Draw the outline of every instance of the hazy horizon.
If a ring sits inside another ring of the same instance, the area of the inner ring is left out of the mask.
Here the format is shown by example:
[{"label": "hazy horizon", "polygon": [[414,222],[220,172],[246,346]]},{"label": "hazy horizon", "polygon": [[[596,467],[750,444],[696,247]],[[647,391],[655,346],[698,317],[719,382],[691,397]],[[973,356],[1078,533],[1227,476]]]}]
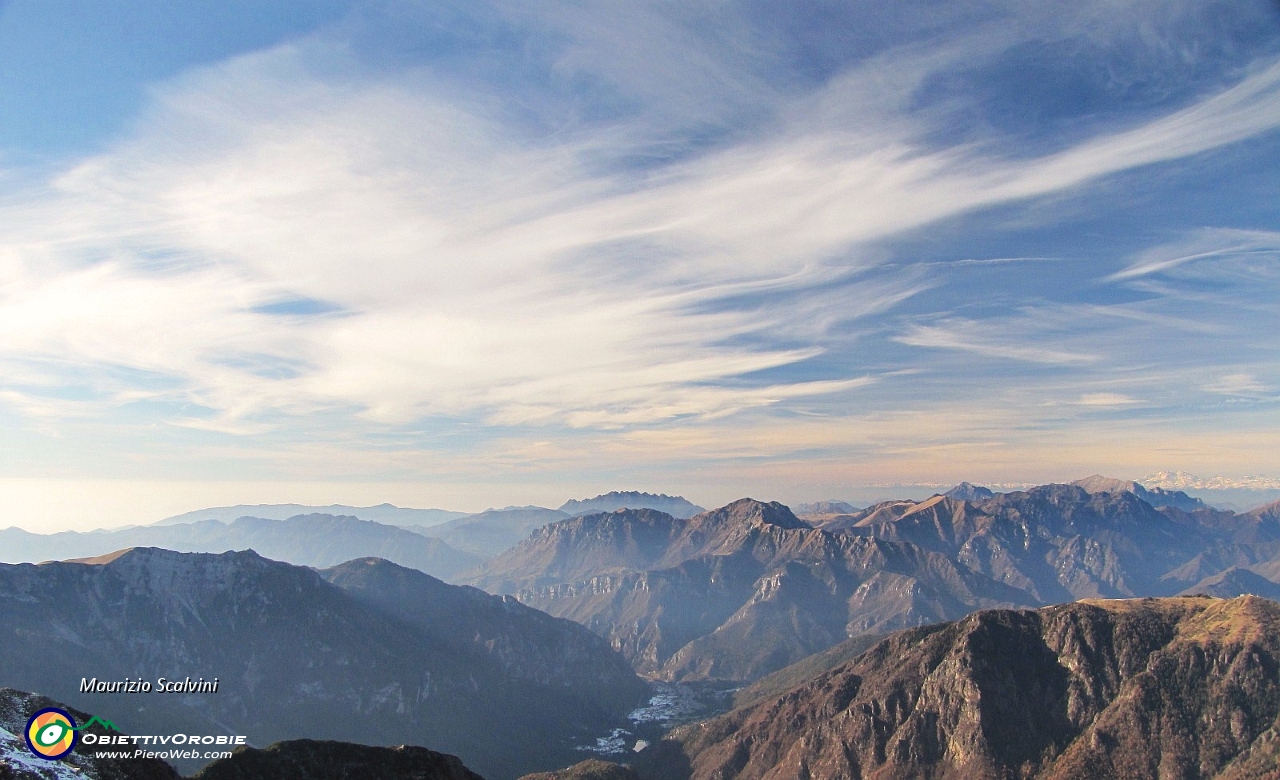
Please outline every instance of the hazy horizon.
[{"label": "hazy horizon", "polygon": [[[476,513],[490,509],[533,505],[556,509],[570,499],[586,499],[619,489],[681,496],[710,510],[742,498],[781,502],[789,506],[820,501],[846,501],[860,507],[887,500],[919,500],[967,481],[1004,492],[1050,483],[1068,483],[1094,474],[1089,472],[1036,482],[983,482],[972,480],[835,486],[826,493],[790,492],[776,493],[743,487],[742,492],[666,489],[623,484],[605,488],[586,487],[578,493],[542,486],[531,490],[510,486],[489,486],[494,498],[504,496],[511,500],[488,500],[471,485],[440,486],[324,483],[310,486],[262,484],[246,489],[244,482],[227,485],[111,482],[52,486],[39,480],[26,484],[0,480],[8,504],[1,528],[16,527],[35,533],[102,530],[151,523],[201,509],[245,505],[282,505],[370,507],[388,503],[401,508],[430,509]],[[1268,480],[1270,488],[1187,489],[1188,493],[1217,506],[1231,506],[1241,511],[1280,498],[1280,480]],[[94,501],[95,510],[85,513],[81,506]],[[1104,474],[1122,480],[1130,477]]]}]

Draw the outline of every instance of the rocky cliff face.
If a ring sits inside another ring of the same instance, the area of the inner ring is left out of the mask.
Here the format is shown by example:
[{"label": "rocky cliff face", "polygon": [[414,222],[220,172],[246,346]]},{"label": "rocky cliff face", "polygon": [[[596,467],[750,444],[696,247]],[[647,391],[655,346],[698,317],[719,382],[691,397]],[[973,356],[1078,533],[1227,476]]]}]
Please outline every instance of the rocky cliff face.
[{"label": "rocky cliff face", "polygon": [[[137,548],[90,563],[0,565],[0,684],[45,692],[114,720],[127,730],[161,733],[175,724],[220,735],[231,729],[258,745],[302,737],[380,744],[419,744],[457,754],[494,780],[567,763],[580,736],[625,720],[626,712],[644,698],[645,686],[602,641],[581,627],[473,589],[455,587],[384,561],[359,561],[326,573],[332,584],[314,570],[271,561],[252,553],[184,554]],[[177,696],[79,693],[80,678],[182,678],[188,675],[221,680],[218,693]]]},{"label": "rocky cliff face", "polygon": [[1070,778],[1274,778],[1280,729],[1280,604],[1249,596],[1229,600],[1185,598],[1082,602],[1030,611],[983,611],[957,621],[897,633],[862,655],[778,697],[672,733],[671,738],[642,752],[637,768],[645,778],[739,779],[846,778],[933,778],[1066,780]]}]

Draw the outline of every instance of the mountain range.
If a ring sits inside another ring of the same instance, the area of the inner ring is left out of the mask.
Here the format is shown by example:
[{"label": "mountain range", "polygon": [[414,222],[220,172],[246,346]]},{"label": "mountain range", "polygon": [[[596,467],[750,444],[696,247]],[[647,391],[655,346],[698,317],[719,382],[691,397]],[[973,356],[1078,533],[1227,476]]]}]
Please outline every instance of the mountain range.
[{"label": "mountain range", "polygon": [[282,520],[299,515],[320,514],[357,517],[363,520],[398,526],[433,526],[464,516],[468,513],[437,509],[404,508],[385,503],[376,506],[360,507],[344,505],[315,506],[296,504],[275,504],[241,505],[200,509],[169,517],[152,524],[159,525],[187,524],[211,519],[227,523],[245,516],[277,520]]},{"label": "mountain range", "polygon": [[623,510],[571,519],[543,527],[515,548],[487,562],[473,583],[493,592],[513,593],[530,606],[579,622],[607,638],[641,673],[668,680],[753,679],[843,640],[851,632],[879,632],[941,620],[988,606],[1033,603],[1016,589],[956,565],[946,556],[906,544],[813,529],[782,505],[744,499],[684,521],[653,510]]},{"label": "mountain range", "polygon": [[1130,778],[1200,778],[1204,780],[1261,780],[1275,777],[1280,751],[1280,604],[1248,596],[1226,601],[1206,597],[1127,600],[1089,600],[1031,611],[985,610],[959,620],[905,631],[783,693],[700,724],[684,727],[640,753],[634,767],[645,780],[738,780],[962,778],[974,780],[1124,780]]},{"label": "mountain range", "polygon": [[285,520],[243,517],[228,522],[212,519],[189,523],[135,527],[106,531],[35,534],[16,528],[0,530],[0,562],[15,563],[98,556],[127,547],[159,547],[180,552],[220,552],[251,549],[267,557],[305,566],[328,567],[358,557],[379,557],[446,579],[480,564],[481,557],[455,549],[443,540],[393,526],[348,516],[314,514],[293,516]]},{"label": "mountain range", "polygon": [[[647,697],[648,687],[604,641],[572,622],[553,618],[510,599],[446,584],[423,573],[379,559],[360,559],[321,571],[269,560],[251,552],[194,555],[141,547],[91,561],[0,566],[0,685],[37,691],[108,718],[133,733],[167,733],[176,722],[195,733],[240,733],[257,745],[298,738],[425,746],[457,755],[490,780],[499,780],[580,760],[573,746],[611,724],[625,724],[626,713]],[[220,679],[219,692],[187,695],[80,693],[81,679],[180,678]]]},{"label": "mountain range", "polygon": [[[0,562],[15,563],[93,557],[129,547],[157,547],[184,552],[217,552],[250,549],[270,558],[291,563],[324,568],[358,557],[379,557],[448,580],[513,547],[539,527],[572,516],[564,511],[533,506],[491,509],[475,514],[400,508],[387,504],[365,508],[334,506],[325,509],[358,511],[363,515],[322,513],[285,514],[308,506],[285,504],[227,507],[199,510],[170,518],[156,524],[88,532],[32,533],[16,527],[0,530]],[[656,504],[684,513],[701,509],[679,497],[633,492],[614,492],[581,502],[571,501],[566,506]],[[261,516],[235,515],[245,510],[261,511]]]},{"label": "mountain range", "polygon": [[[13,529],[0,532],[0,550],[81,559],[0,566],[0,685],[35,691],[118,722],[125,731],[156,733],[177,722],[186,730],[248,734],[255,747],[203,768],[200,779],[367,776],[507,780],[535,772],[538,780],[678,780],[825,777],[1059,779],[1078,777],[1263,778],[1280,759],[1280,606],[1259,597],[1280,598],[1280,502],[1241,513],[1213,508],[1180,490],[1098,477],[1004,493],[966,483],[924,500],[884,501],[861,509],[826,501],[801,517],[780,503],[744,499],[684,518],[647,506],[578,514],[532,506],[490,510],[429,527],[399,527],[346,516],[217,519],[83,534],[35,535]],[[627,754],[631,769],[585,758],[580,747],[635,727],[628,714],[663,691],[728,689],[734,709]],[[80,693],[80,679],[218,677],[219,693],[176,696]],[[0,698],[0,769],[23,755]],[[220,554],[133,547],[94,557],[103,546],[136,538]],[[85,763],[75,776],[122,780],[133,775]],[[453,560],[450,577],[484,588],[450,585],[422,571]],[[175,780],[168,766],[150,766],[142,780]],[[649,494],[617,493],[603,504]]]},{"label": "mountain range", "polygon": [[1085,598],[1116,598],[1204,592],[1230,596],[1267,589],[1280,579],[1280,504],[1241,514],[1208,508],[1184,495],[1095,478],[1082,485],[1049,485],[1008,493],[976,494],[978,501],[938,495],[924,501],[887,501],[847,515],[824,516],[810,525],[779,504],[745,499],[686,520],[652,510],[623,510],[563,520],[543,527],[512,549],[492,559],[465,580],[492,592],[512,594],[528,605],[578,622],[609,640],[644,675],[667,680],[750,681],[851,637],[954,619],[982,608],[1037,606]]}]

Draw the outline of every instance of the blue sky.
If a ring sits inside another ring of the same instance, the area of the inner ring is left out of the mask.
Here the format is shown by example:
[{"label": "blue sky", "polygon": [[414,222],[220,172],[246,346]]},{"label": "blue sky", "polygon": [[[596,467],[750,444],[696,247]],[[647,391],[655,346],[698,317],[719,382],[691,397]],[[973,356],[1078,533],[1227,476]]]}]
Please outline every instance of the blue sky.
[{"label": "blue sky", "polygon": [[282,2],[94,3],[0,2],[0,485],[15,524],[45,528],[139,522],[204,504],[278,501],[416,504],[472,509],[632,489],[679,492],[709,506],[746,494],[789,501],[848,496],[864,484],[1063,481],[1097,471],[1130,478],[1166,468],[1232,476],[1280,471],[1280,3],[1155,1],[876,3]]}]

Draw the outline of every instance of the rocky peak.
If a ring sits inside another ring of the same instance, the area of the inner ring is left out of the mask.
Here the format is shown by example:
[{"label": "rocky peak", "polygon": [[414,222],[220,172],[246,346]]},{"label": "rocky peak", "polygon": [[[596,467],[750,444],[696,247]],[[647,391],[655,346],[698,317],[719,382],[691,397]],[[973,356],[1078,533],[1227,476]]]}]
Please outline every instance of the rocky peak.
[{"label": "rocky peak", "polygon": [[973,502],[986,500],[994,497],[995,493],[986,487],[980,486],[967,482],[962,482],[944,493],[943,496],[954,499]]},{"label": "rocky peak", "polygon": [[1107,477],[1097,474],[1074,481],[1070,484],[1080,487],[1090,493],[1111,492],[1134,492],[1135,488],[1143,487],[1132,480],[1123,480]]},{"label": "rocky peak", "polygon": [[811,529],[810,525],[801,520],[786,506],[778,502],[763,502],[750,498],[742,498],[718,509],[700,514],[691,519],[691,526],[708,527],[716,525],[745,527],[770,526],[785,529]]},{"label": "rocky peak", "polygon": [[1280,501],[1276,501],[1256,508],[1250,511],[1248,515],[1264,520],[1269,520],[1273,522],[1280,522]]}]

